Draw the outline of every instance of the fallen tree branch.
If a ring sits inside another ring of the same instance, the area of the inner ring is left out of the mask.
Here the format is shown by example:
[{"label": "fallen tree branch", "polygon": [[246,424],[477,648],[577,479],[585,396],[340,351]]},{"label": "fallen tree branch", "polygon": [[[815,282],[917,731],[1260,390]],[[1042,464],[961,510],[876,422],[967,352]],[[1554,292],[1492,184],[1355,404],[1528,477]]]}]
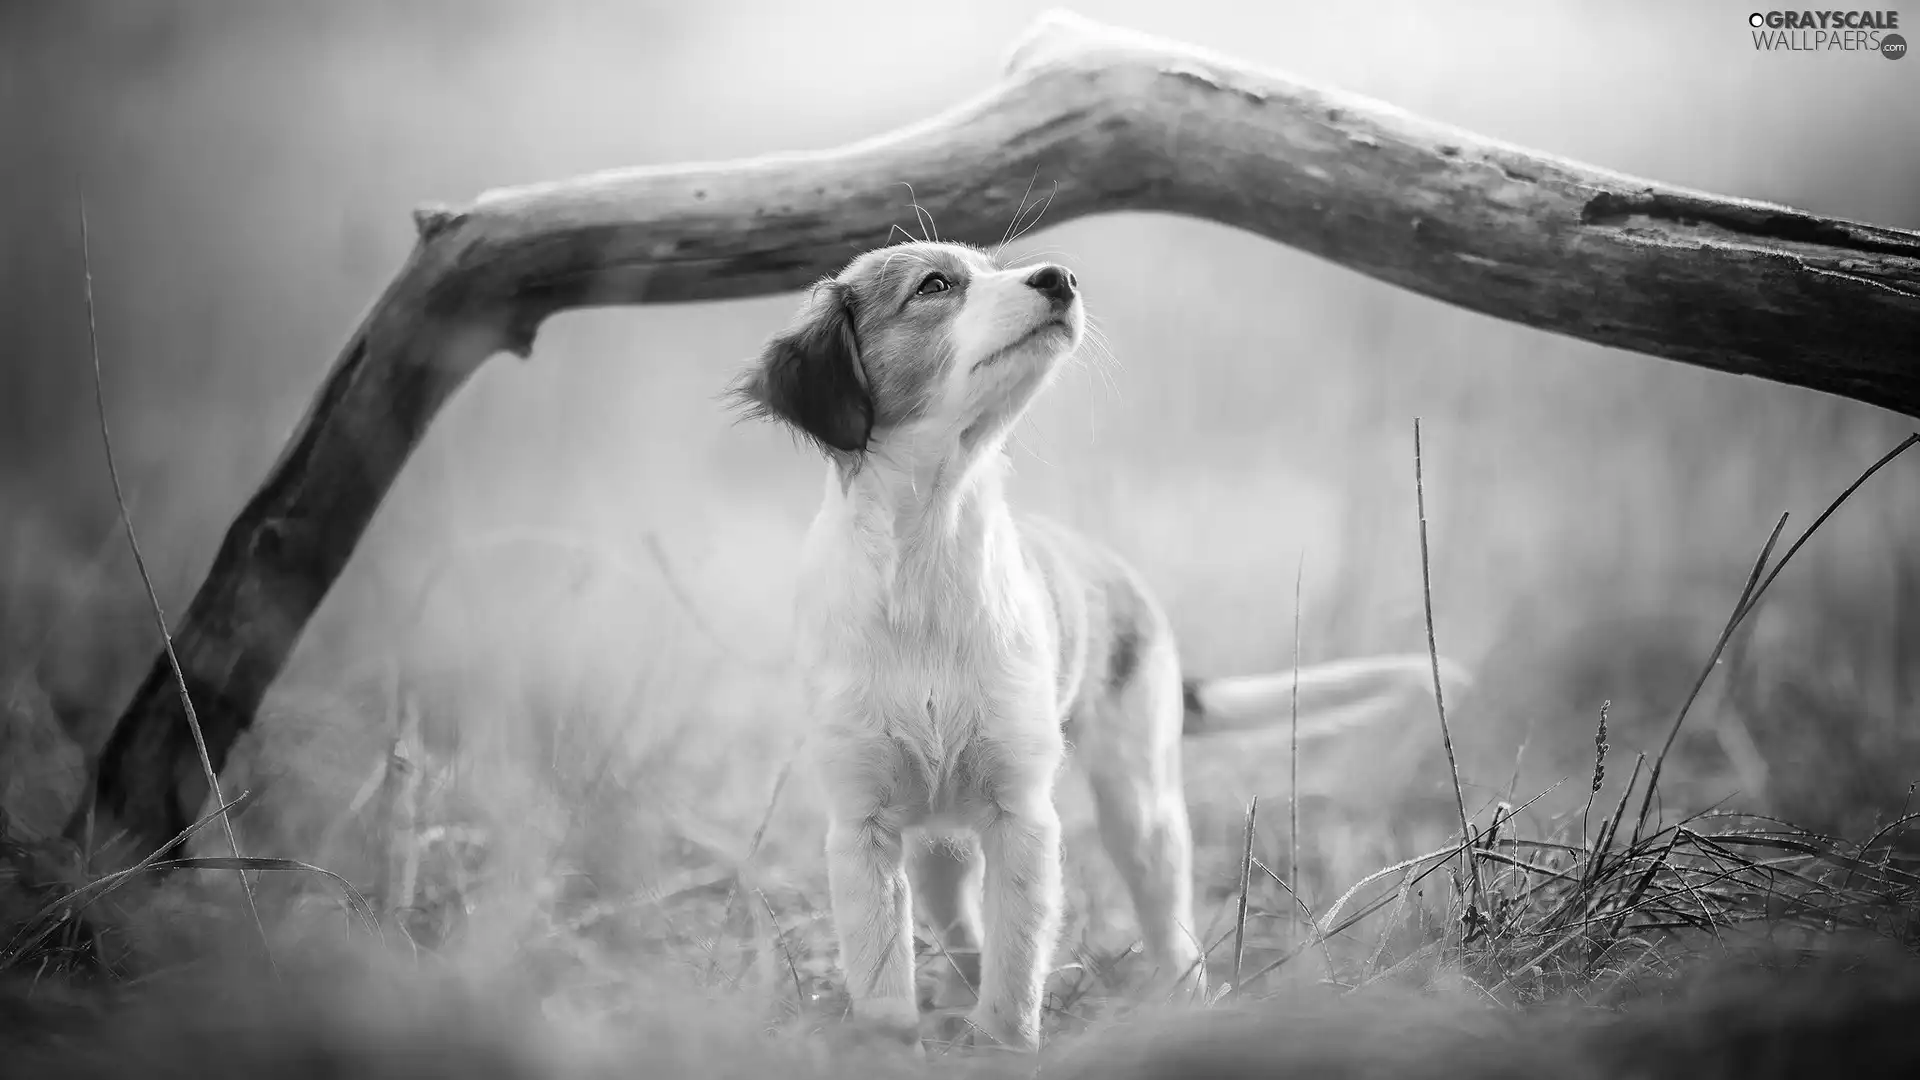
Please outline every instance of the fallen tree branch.
[{"label": "fallen tree branch", "polygon": [[[1684,190],[1536,154],[1183,46],[1058,14],[1045,17],[1015,48],[1005,78],[985,94],[910,128],[836,150],[723,164],[625,170],[485,194],[469,207],[418,210],[419,244],[329,370],[304,421],[228,533],[175,638],[216,766],[243,727],[439,407],[496,351],[528,355],[538,326],[553,313],[583,307],[744,297],[796,289],[889,238],[906,183],[950,238],[991,244],[1036,175],[1053,190],[1050,223],[1111,211],[1164,211],[1235,225],[1425,296],[1557,333],[1710,368],[1780,380],[1920,416],[1920,235]],[[165,663],[157,661],[120,718],[98,765],[99,810],[151,844],[173,835],[204,796]]]}]

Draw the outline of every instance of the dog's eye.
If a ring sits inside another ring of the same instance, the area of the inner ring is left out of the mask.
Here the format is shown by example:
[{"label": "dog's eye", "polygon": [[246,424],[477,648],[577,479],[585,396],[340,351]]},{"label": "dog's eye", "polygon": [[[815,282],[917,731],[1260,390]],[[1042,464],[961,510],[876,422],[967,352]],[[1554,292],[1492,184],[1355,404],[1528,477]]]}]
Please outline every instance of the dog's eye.
[{"label": "dog's eye", "polygon": [[951,281],[943,273],[935,272],[926,276],[916,289],[915,296],[925,296],[945,291],[953,287]]}]

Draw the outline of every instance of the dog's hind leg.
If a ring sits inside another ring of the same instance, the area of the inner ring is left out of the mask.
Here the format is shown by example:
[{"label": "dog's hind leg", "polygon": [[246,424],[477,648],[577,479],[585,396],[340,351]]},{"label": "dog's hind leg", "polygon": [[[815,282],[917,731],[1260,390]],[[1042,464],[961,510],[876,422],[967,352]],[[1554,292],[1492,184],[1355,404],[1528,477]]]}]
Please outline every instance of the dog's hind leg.
[{"label": "dog's hind leg", "polygon": [[1136,671],[1083,706],[1092,713],[1074,725],[1081,733],[1079,751],[1091,786],[1102,842],[1130,893],[1141,928],[1149,962],[1158,972],[1155,981],[1159,986],[1199,986],[1203,981],[1192,918],[1192,841],[1181,771],[1181,705],[1177,661],[1169,644],[1143,650]]},{"label": "dog's hind leg", "polygon": [[1158,756],[1174,758],[1170,766],[1177,780],[1171,785],[1121,768],[1089,769],[1089,779],[1095,800],[1102,842],[1128,889],[1142,931],[1147,957],[1160,985],[1197,985],[1201,979],[1192,923],[1191,838],[1183,793],[1178,786],[1177,747]]}]

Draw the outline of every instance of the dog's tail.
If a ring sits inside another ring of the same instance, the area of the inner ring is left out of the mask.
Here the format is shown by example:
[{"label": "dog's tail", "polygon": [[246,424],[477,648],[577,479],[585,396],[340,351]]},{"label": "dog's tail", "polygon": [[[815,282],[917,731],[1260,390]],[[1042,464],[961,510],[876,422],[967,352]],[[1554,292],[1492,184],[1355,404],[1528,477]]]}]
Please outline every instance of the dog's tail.
[{"label": "dog's tail", "polygon": [[[1428,655],[1401,654],[1333,661],[1282,672],[1224,678],[1188,678],[1182,681],[1185,700],[1184,734],[1203,735],[1286,725],[1294,714],[1296,695],[1301,737],[1322,737],[1405,714],[1417,707],[1433,708],[1433,669]],[[1471,676],[1463,666],[1441,657],[1439,666],[1442,691],[1451,701],[1471,687]]]}]

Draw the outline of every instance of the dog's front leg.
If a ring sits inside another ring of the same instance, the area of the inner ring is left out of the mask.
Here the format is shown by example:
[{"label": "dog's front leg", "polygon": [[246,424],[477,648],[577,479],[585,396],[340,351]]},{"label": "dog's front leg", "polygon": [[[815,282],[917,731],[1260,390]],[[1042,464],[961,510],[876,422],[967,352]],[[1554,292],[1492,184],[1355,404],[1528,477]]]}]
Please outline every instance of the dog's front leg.
[{"label": "dog's front leg", "polygon": [[915,994],[910,889],[901,830],[875,816],[850,819],[837,815],[829,824],[827,847],[832,908],[854,1020],[913,1045],[918,1046],[918,1008]]},{"label": "dog's front leg", "polygon": [[1062,888],[1060,857],[1060,826],[1049,786],[1025,793],[1016,802],[996,804],[994,815],[980,829],[985,869],[982,911],[984,930],[980,999],[970,1019],[982,1032],[1013,1049],[1032,1050],[1039,1045],[1042,995],[1061,920]]}]

